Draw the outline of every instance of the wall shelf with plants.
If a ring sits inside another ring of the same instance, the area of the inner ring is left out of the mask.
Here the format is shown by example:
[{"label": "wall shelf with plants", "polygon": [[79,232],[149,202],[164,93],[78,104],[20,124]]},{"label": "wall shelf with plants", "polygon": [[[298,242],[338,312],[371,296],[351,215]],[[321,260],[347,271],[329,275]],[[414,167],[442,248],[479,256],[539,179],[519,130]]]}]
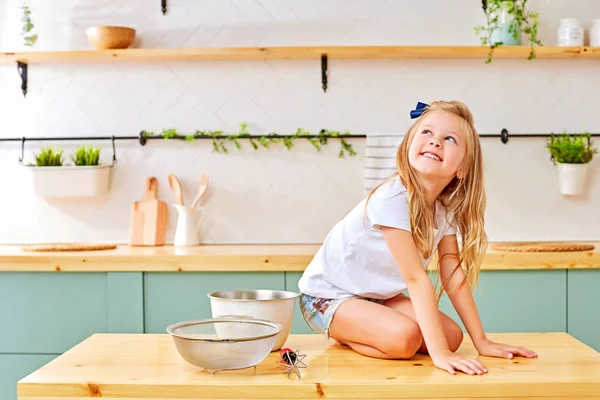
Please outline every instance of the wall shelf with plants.
[{"label": "wall shelf with plants", "polygon": [[[169,48],[129,48],[135,38],[136,30],[130,27],[118,26],[93,26],[86,29],[88,40],[97,50],[0,52],[0,64],[16,64],[22,82],[21,87],[23,95],[27,94],[29,64],[63,63],[146,62],[233,60],[290,60],[309,59],[320,60],[322,90],[328,91],[328,62],[330,58],[341,59],[483,59],[489,64],[494,59],[600,59],[600,47],[584,46],[583,40],[563,43],[559,41],[558,46],[545,46],[539,39],[538,12],[530,10],[526,0],[481,0],[485,23],[473,27],[475,34],[480,40],[481,46],[463,45],[410,45],[312,46]],[[23,29],[21,33],[26,47],[33,47],[38,37],[31,18],[31,9],[23,6]],[[164,15],[167,9],[166,0],[161,0],[161,9]],[[521,38],[526,35],[529,45],[521,45]]]},{"label": "wall shelf with plants", "polygon": [[[321,86],[325,92],[328,87],[328,62],[329,58],[340,59],[483,59],[490,63],[492,57],[498,59],[531,59],[532,50],[530,46],[501,46],[497,45],[492,48],[488,46],[331,46],[214,48],[150,49],[136,48],[130,49],[96,50],[9,52],[0,53],[0,64],[16,63],[22,83],[21,88],[25,96],[27,92],[28,80],[28,65],[33,64],[70,63],[147,62],[234,60],[292,60],[309,59],[320,60],[321,72]],[[574,47],[544,46],[535,49],[535,58],[542,59],[600,59],[600,47]]]},{"label": "wall shelf with plants", "polygon": [[[410,59],[414,58],[457,59],[465,58],[478,59],[487,59],[490,46],[443,46],[431,45],[409,46],[370,46],[292,46],[270,47],[188,48],[140,48],[105,50],[38,51],[22,52],[0,52],[0,64],[8,64],[18,62],[30,64],[65,63],[126,62],[204,61],[269,60],[283,60],[318,59],[325,54],[328,58],[343,59]],[[536,58],[550,59],[600,58],[600,48],[585,46],[540,46],[535,49]],[[494,48],[494,57],[505,59],[529,59],[532,47],[523,45],[505,46]]]}]

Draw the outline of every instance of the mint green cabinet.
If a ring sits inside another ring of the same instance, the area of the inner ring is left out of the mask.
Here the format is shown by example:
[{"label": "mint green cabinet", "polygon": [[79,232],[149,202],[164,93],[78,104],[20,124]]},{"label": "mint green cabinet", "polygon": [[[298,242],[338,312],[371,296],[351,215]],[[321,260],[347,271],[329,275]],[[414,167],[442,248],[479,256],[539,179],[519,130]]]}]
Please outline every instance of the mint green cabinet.
[{"label": "mint green cabinet", "polygon": [[15,400],[17,381],[29,374],[94,333],[143,333],[143,282],[141,273],[45,273],[37,272],[11,273],[0,273],[0,319],[2,326],[0,330],[0,359],[0,399]]},{"label": "mint green cabinet", "polygon": [[[485,270],[480,272],[479,286],[473,293],[485,332],[567,332],[566,270],[498,271]],[[464,327],[447,296],[443,296],[440,305],[440,309],[456,321],[464,329]]]},{"label": "mint green cabinet", "polygon": [[33,273],[0,273],[0,319],[3,327],[0,331],[0,353],[62,353],[94,333],[101,332],[142,332],[142,288],[141,273]]},{"label": "mint green cabinet", "polygon": [[144,273],[144,289],[145,333],[165,333],[166,328],[173,323],[188,320],[207,318],[212,317],[209,299],[206,294],[214,291],[240,289],[264,289],[285,290],[285,272],[205,272],[197,273],[191,272],[165,273]]},{"label": "mint green cabinet", "polygon": [[[301,311],[299,307],[299,300],[297,300],[295,308],[293,322],[291,332],[293,334],[314,334],[315,332],[311,330],[305,321],[302,315]],[[299,293],[298,284],[299,279],[302,275],[302,272],[286,272],[285,281],[286,286],[286,290],[295,292]]]},{"label": "mint green cabinet", "polygon": [[568,333],[579,340],[598,351],[600,351],[600,270],[596,269],[594,270],[569,270],[567,274],[568,284],[567,296],[568,310]]},{"label": "mint green cabinet", "polygon": [[19,355],[5,354],[0,354],[0,399],[5,400],[17,400],[17,382],[23,378],[54,359],[58,355],[42,354],[44,355],[34,354]]}]

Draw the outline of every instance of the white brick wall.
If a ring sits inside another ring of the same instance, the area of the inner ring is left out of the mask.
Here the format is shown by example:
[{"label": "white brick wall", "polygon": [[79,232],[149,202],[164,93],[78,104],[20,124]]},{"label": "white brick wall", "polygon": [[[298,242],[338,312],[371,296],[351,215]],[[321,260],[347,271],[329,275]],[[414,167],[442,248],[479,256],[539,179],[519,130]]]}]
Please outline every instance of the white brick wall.
[{"label": "white brick wall", "polygon": [[[588,130],[600,133],[600,61],[497,60],[486,66],[482,60],[334,60],[330,60],[329,90],[325,95],[320,88],[320,60],[77,64],[31,65],[28,97],[23,98],[15,65],[0,66],[0,136],[89,135],[137,135],[141,129],[156,131],[171,127],[190,132],[196,129],[236,130],[239,122],[247,121],[252,132],[293,132],[298,126],[315,131],[324,127],[355,132],[404,132],[410,122],[408,112],[418,100],[461,99],[472,108],[480,133],[497,133],[505,127],[514,134]],[[352,140],[359,156],[339,161],[335,141],[321,154],[305,143],[288,152],[281,146],[271,150],[232,150],[228,156],[211,152],[210,141],[193,143],[153,141],[143,148],[134,142],[118,142],[113,189],[107,197],[88,200],[45,200],[33,197],[26,172],[17,164],[19,145],[3,143],[0,147],[0,181],[4,189],[0,210],[0,243],[89,240],[126,242],[131,202],[142,197],[145,177],[152,175],[159,179],[161,199],[173,203],[166,178],[170,172],[180,176],[188,203],[193,199],[202,170],[211,176],[203,238],[206,243],[320,242],[335,222],[362,197],[364,139]],[[74,0],[56,1],[29,0],[40,35],[37,50],[92,49],[85,36],[85,28],[97,24],[124,24],[138,29],[137,47],[430,44],[479,44],[472,28],[484,20],[479,1],[471,0],[387,0],[263,0],[169,0],[169,14],[162,16],[159,0]],[[505,146],[496,139],[483,139],[488,200],[487,226],[491,240],[600,240],[600,162],[594,161],[588,194],[580,198],[564,198],[558,192],[556,172],[540,139],[515,139]],[[556,26],[560,17],[577,16],[587,28],[600,13],[600,2],[589,0],[540,0],[530,2],[541,14],[541,41],[555,45]],[[21,50],[19,0],[0,1],[0,51]],[[176,217],[171,206],[168,240],[172,240]],[[40,144],[27,143],[27,162]],[[104,159],[110,160],[110,144],[105,143]]]}]

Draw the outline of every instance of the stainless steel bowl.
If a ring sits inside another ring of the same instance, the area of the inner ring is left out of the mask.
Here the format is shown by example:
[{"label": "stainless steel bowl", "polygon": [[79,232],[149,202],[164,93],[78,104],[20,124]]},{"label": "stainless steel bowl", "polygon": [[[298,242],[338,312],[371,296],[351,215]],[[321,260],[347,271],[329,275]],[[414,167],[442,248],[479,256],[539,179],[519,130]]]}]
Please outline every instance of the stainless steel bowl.
[{"label": "stainless steel bowl", "polygon": [[262,320],[271,321],[282,325],[283,329],[274,344],[272,351],[276,351],[280,349],[287,339],[291,330],[295,308],[296,300],[299,296],[299,293],[289,291],[277,290],[226,290],[209,293],[212,314],[213,318],[225,315],[243,315]]},{"label": "stainless steel bowl", "polygon": [[209,298],[226,299],[236,301],[250,301],[254,300],[267,301],[294,299],[298,297],[299,293],[289,291],[277,290],[227,290],[223,291],[218,291],[207,294]]},{"label": "stainless steel bowl", "polygon": [[245,317],[232,316],[217,318],[180,322],[169,326],[166,330],[170,334],[181,357],[192,365],[202,368],[212,373],[222,370],[241,369],[255,366],[264,360],[270,352],[277,337],[282,329],[282,325],[273,322]]}]

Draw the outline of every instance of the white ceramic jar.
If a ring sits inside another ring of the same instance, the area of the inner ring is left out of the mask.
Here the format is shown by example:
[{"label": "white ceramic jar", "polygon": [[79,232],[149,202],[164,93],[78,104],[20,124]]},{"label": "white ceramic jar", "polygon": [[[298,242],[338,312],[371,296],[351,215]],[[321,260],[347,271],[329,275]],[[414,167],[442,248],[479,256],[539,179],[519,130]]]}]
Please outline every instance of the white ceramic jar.
[{"label": "white ceramic jar", "polygon": [[590,46],[593,47],[600,47],[600,19],[594,19],[591,27],[589,31],[589,36]]},{"label": "white ceramic jar", "polygon": [[574,18],[564,18],[560,20],[558,30],[558,46],[584,46],[584,30],[578,19]]}]

